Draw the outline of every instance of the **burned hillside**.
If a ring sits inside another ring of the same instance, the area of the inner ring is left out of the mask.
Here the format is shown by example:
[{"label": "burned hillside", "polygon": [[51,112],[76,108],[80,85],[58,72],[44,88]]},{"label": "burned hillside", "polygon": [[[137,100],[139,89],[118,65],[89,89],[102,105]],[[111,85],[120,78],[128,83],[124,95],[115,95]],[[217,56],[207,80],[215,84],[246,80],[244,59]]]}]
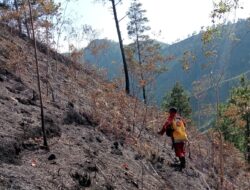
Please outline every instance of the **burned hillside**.
[{"label": "burned hillside", "polygon": [[[224,189],[250,189],[250,179],[249,166],[244,162],[243,155],[230,144],[223,143],[223,166],[219,165],[219,143],[216,134],[200,134],[193,126],[188,126],[190,145],[187,149],[187,168],[182,172],[177,171],[169,165],[176,160],[170,144],[170,140],[165,137],[158,136],[157,132],[164,122],[166,116],[154,107],[147,107],[140,101],[128,96],[118,88],[121,84],[108,82],[103,79],[102,75],[86,66],[73,62],[51,50],[47,51],[41,46],[38,53],[38,58],[41,77],[42,96],[44,103],[46,133],[50,150],[43,150],[39,101],[34,60],[34,50],[31,41],[25,38],[21,38],[5,26],[1,26],[0,31],[0,126],[1,130],[0,147],[0,189],[9,189],[34,190],[38,189],[51,190],[59,189],[68,190],[84,189],[109,190],[114,189],[123,190],[142,189],[146,190],[187,189],[218,189],[219,180],[223,178]],[[223,167],[223,176],[220,176],[220,167]]]}]

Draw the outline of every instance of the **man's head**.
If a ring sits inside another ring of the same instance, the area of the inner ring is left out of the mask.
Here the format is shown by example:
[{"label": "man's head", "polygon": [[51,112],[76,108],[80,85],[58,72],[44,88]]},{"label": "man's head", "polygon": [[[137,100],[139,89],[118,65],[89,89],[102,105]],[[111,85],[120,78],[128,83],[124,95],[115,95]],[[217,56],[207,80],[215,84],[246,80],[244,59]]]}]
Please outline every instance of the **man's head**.
[{"label": "man's head", "polygon": [[172,114],[176,114],[177,112],[177,108],[173,107],[172,106],[169,110],[169,113]]}]

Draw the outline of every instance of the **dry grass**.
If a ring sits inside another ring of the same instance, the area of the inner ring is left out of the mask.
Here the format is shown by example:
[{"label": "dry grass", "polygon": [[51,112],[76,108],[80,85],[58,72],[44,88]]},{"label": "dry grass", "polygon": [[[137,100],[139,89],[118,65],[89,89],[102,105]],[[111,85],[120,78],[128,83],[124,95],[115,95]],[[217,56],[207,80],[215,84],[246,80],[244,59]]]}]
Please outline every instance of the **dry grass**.
[{"label": "dry grass", "polygon": [[[85,66],[78,63],[71,65],[66,62],[57,64],[58,60],[50,57],[46,61],[46,57],[43,53],[39,52],[38,56],[41,74],[42,89],[45,108],[52,104],[52,100],[51,91],[48,91],[47,86],[48,81],[52,88],[55,96],[55,104],[60,105],[64,110],[69,101],[75,105],[75,109],[80,113],[87,113],[99,125],[95,130],[100,132],[113,141],[122,141],[135,152],[145,158],[146,160],[151,161],[153,154],[157,157],[164,157],[166,163],[172,161],[169,155],[171,151],[169,144],[165,145],[163,138],[160,138],[156,133],[166,119],[166,115],[154,107],[147,107],[140,101],[126,95],[122,90],[123,83],[119,80],[116,82],[108,82],[104,80],[102,75],[92,70],[89,66]],[[192,159],[188,160],[188,165],[203,174],[205,182],[213,189],[217,188],[219,176],[219,143],[218,134],[201,134],[193,127],[189,125],[188,130],[191,147],[187,151],[188,155],[191,149],[191,155]],[[36,90],[35,71],[32,46],[16,36],[12,36],[4,29],[0,36],[1,38],[1,46],[0,59],[6,64],[1,66],[7,68],[18,75],[26,85]],[[250,186],[250,175],[246,168],[249,168],[244,161],[242,154],[231,145],[227,143],[223,143],[224,176],[225,180],[224,189],[248,189]],[[159,178],[164,178],[165,173],[160,173],[157,169],[151,168],[146,175],[144,174],[140,175],[135,170],[136,176],[132,172],[136,168],[140,168],[142,174],[146,167],[150,168],[150,164],[141,162],[138,166],[129,165],[132,167],[131,172],[127,171],[127,180],[133,181],[137,183],[142,183],[142,181],[152,181],[147,185],[153,189],[153,183],[159,183]],[[109,174],[103,174],[108,182],[112,182],[116,181],[117,176],[111,176],[118,171],[122,174],[126,171],[120,162],[116,164],[110,163],[106,160],[108,166],[114,165]],[[168,181],[160,179],[160,184],[166,184]],[[46,62],[49,62],[49,74],[47,72]],[[97,165],[102,170],[102,165]],[[150,174],[152,178],[146,176]],[[112,162],[116,160],[111,158]],[[131,161],[127,160],[128,164]]]}]

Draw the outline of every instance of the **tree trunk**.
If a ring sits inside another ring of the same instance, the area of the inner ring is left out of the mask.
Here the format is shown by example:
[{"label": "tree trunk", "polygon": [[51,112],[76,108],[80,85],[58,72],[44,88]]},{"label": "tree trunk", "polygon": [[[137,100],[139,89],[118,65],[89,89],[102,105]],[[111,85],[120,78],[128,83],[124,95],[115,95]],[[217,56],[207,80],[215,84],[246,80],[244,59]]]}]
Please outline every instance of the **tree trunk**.
[{"label": "tree trunk", "polygon": [[116,8],[115,4],[115,0],[111,0],[113,12],[116,26],[119,42],[122,56],[123,63],[125,76],[125,90],[128,95],[130,93],[129,84],[129,80],[128,69],[125,57],[124,49],[120,31],[119,24],[117,16]]},{"label": "tree trunk", "polygon": [[[139,41],[138,36],[137,34],[136,40],[138,55],[138,59],[140,66],[141,67],[142,67],[141,52]],[[143,100],[145,104],[147,104],[147,100],[146,93],[145,85],[143,84],[142,88],[143,94]],[[142,68],[140,68],[141,75],[141,79],[143,82],[144,84],[144,79],[143,72]]]},{"label": "tree trunk", "polygon": [[27,15],[25,10],[24,16],[25,14],[25,19],[24,23],[26,28],[27,35],[30,40],[31,36],[30,38],[30,32],[28,22],[28,20]]},{"label": "tree trunk", "polygon": [[201,115],[200,104],[200,100],[201,99],[197,98],[197,102],[198,116],[198,127],[201,127]]},{"label": "tree trunk", "polygon": [[16,11],[18,15],[17,22],[18,22],[19,34],[20,36],[22,33],[22,26],[20,17],[19,13],[19,9],[18,5],[17,0],[14,0],[14,3]]},{"label": "tree trunk", "polygon": [[[143,100],[146,105],[147,103],[147,99],[146,92],[146,88],[144,84],[143,84],[142,88],[143,94]],[[141,75],[141,80],[144,81],[144,77],[142,72]]]},{"label": "tree trunk", "polygon": [[45,128],[44,117],[43,104],[41,91],[40,78],[38,62],[37,50],[37,46],[36,41],[34,28],[33,23],[32,11],[31,6],[30,0],[28,0],[30,15],[31,26],[33,39],[34,43],[35,58],[36,64],[37,79],[38,89],[40,101],[41,118],[41,124],[43,136],[44,143],[44,147],[47,149],[49,148],[48,146],[46,134]]},{"label": "tree trunk", "polygon": [[220,90],[219,85],[220,80],[218,80],[218,82],[216,84],[216,127],[219,133],[219,188],[217,189],[222,190],[223,190],[224,180],[224,167],[223,150],[223,137],[222,133],[219,128],[219,101],[220,103],[219,90]]}]

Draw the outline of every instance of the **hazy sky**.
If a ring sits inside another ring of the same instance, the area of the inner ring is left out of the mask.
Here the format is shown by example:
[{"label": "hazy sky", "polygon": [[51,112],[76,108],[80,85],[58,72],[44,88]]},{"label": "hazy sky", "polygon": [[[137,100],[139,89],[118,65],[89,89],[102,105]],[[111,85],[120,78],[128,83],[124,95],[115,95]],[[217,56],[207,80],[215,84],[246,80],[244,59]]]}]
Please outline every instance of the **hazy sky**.
[{"label": "hazy sky", "polygon": [[[206,26],[211,25],[211,18],[209,17],[213,7],[213,0],[141,0],[142,6],[143,9],[147,10],[146,15],[150,21],[149,24],[151,27],[151,32],[157,34],[161,30],[161,34],[157,39],[167,43],[173,43],[178,39],[183,39],[194,32],[199,32],[202,26]],[[94,0],[74,0],[68,4],[65,15],[70,17],[76,24],[88,24],[100,32],[99,38],[106,38],[118,41],[117,35],[110,2],[109,2],[104,6],[99,3],[93,3]],[[250,17],[250,0],[240,0],[241,5],[245,8],[236,12],[236,18],[243,18]],[[129,0],[123,0],[123,4],[117,5],[118,18],[121,18],[125,16],[131,1]],[[120,23],[122,35],[126,44],[128,41],[126,28],[128,19],[124,18]],[[65,8],[66,2],[65,0],[56,0],[62,3],[62,8]]]}]

